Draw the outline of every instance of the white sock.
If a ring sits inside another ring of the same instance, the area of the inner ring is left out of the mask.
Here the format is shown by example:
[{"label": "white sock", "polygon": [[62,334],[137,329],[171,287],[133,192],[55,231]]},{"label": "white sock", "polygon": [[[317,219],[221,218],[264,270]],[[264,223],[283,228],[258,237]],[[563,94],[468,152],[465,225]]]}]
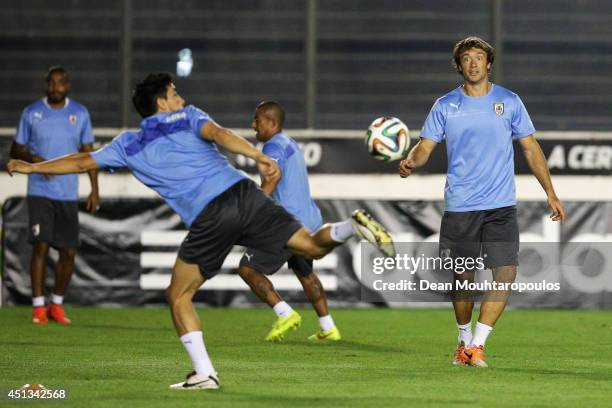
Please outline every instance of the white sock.
[{"label": "white sock", "polygon": [[346,241],[355,234],[355,232],[352,221],[349,219],[347,220],[331,224],[331,228],[330,235],[332,240],[342,243]]},{"label": "white sock", "polygon": [[32,298],[32,303],[33,307],[38,307],[45,306],[45,300],[44,296],[38,296]]},{"label": "white sock", "polygon": [[202,331],[195,331],[187,333],[180,337],[180,339],[189,355],[192,361],[193,368],[197,374],[202,376],[207,377],[215,372],[206,350],[204,343]]},{"label": "white sock", "polygon": [[472,325],[471,321],[468,323],[463,325],[457,324],[458,332],[459,332],[458,341],[460,343],[462,343],[467,346],[471,344],[472,338]]},{"label": "white sock", "polygon": [[329,314],[325,316],[319,317],[319,321],[320,327],[322,331],[327,331],[335,327],[335,325],[331,315],[329,315]]},{"label": "white sock", "polygon": [[61,296],[54,293],[52,293],[51,296],[51,302],[58,305],[62,305],[64,296]]},{"label": "white sock", "polygon": [[290,305],[283,301],[282,301],[273,306],[274,313],[275,312],[278,317],[286,317],[290,315],[293,310]]},{"label": "white sock", "polygon": [[478,346],[484,346],[487,338],[494,328],[478,322],[476,324],[475,331],[474,335],[471,341],[471,345]]}]

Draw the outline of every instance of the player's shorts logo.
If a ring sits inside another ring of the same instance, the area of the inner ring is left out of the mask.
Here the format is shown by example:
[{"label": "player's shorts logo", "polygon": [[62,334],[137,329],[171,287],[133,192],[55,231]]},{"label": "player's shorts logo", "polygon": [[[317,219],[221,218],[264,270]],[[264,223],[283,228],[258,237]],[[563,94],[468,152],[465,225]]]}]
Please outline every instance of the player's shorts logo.
[{"label": "player's shorts logo", "polygon": [[77,116],[73,114],[74,115],[70,115],[69,118],[70,123],[74,125],[75,123],[76,125],[77,120]]},{"label": "player's shorts logo", "polygon": [[40,224],[36,224],[32,226],[32,233],[34,237],[35,237],[39,236],[40,232]]},{"label": "player's shorts logo", "polygon": [[499,116],[502,116],[504,112],[504,103],[495,103],[494,105],[494,109],[495,113]]},{"label": "player's shorts logo", "polygon": [[451,258],[452,253],[450,248],[442,248],[440,251],[440,258],[444,259]]}]

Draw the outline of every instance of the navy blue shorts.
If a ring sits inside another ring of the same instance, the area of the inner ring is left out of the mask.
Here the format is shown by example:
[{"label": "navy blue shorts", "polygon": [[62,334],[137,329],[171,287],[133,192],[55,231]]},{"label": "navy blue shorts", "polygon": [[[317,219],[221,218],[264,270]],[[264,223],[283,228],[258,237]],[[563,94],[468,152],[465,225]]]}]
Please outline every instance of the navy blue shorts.
[{"label": "navy blue shorts", "polygon": [[47,243],[54,248],[59,249],[73,249],[79,247],[79,232],[78,201],[65,201],[55,200],[40,196],[28,196],[27,198],[30,232],[29,242],[33,243],[38,241]]},{"label": "navy blue shorts", "polygon": [[285,250],[280,253],[271,253],[255,249],[249,248],[248,247],[240,261],[240,267],[245,266],[253,269],[259,272],[269,275],[273,274],[279,270],[286,262],[289,268],[293,270],[298,275],[304,277],[308,276],[313,270],[313,263],[312,259],[307,259],[301,256],[295,255],[290,252]]},{"label": "navy blue shorts", "polygon": [[516,206],[510,206],[487,210],[463,212],[444,212],[440,233],[440,258],[457,257],[472,258],[483,257],[485,267],[490,269],[496,267],[518,265],[519,235]]},{"label": "navy blue shorts", "polygon": [[274,254],[280,254],[286,251],[286,244],[293,234],[302,228],[302,224],[281,206],[276,203],[270,198],[250,179],[244,179],[231,187],[211,201],[202,211],[191,225],[189,232],[179,249],[178,256],[184,262],[197,264],[203,277],[210,279],[218,273],[226,257],[234,245],[240,245]]}]

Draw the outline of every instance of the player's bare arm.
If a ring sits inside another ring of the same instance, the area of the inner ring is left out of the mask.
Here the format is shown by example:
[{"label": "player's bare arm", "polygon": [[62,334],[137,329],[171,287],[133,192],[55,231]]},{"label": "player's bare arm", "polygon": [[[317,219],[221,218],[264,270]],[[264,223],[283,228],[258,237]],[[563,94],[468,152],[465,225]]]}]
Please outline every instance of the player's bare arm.
[{"label": "player's bare arm", "polygon": [[229,129],[223,127],[212,121],[209,121],[202,127],[200,132],[202,137],[207,140],[209,140],[225,148],[233,153],[240,154],[256,160],[262,153],[258,150],[249,142],[245,139]]},{"label": "player's bare arm", "polygon": [[552,211],[551,218],[554,221],[559,221],[563,222],[565,219],[565,211],[561,202],[555,192],[550,175],[546,159],[541,149],[539,144],[533,135],[519,139],[523,151],[528,164],[532,172],[535,176],[544,190],[547,196],[547,202]]},{"label": "player's bare arm", "polygon": [[421,138],[417,144],[412,148],[407,157],[407,158],[401,161],[399,167],[399,173],[402,178],[405,178],[411,175],[414,169],[422,166],[426,164],[432,152],[438,144],[435,141],[428,139]]},{"label": "player's bare arm", "polygon": [[[100,202],[98,186],[98,182],[97,171],[94,169],[88,171],[88,174],[91,186],[91,191],[88,197],[87,202],[86,208],[89,212],[93,214],[98,210],[100,206]],[[89,143],[81,144],[81,152],[89,153],[93,151],[93,144]]]},{"label": "player's bare arm", "polygon": [[270,195],[273,193],[281,179],[282,175],[283,174],[279,171],[275,176],[266,178],[262,181],[261,188],[266,195]]},{"label": "player's bare arm", "polygon": [[[46,160],[42,157],[34,154],[27,149],[27,146],[17,143],[13,140],[10,151],[10,158],[18,160],[22,160],[29,163],[38,163]],[[46,179],[50,179],[53,177],[49,175],[45,175]]]},{"label": "player's bare arm", "polygon": [[9,175],[16,173],[28,174],[32,173],[47,174],[61,174],[80,173],[92,170],[98,169],[99,167],[96,161],[91,157],[90,153],[76,153],[55,159],[38,163],[31,163],[21,160],[10,160],[7,167]]},{"label": "player's bare arm", "polygon": [[245,139],[228,129],[222,127],[212,121],[203,125],[200,133],[204,139],[212,141],[233,153],[240,154],[253,159],[257,162],[259,172],[263,175],[265,179],[271,179],[276,177],[280,177],[280,171],[276,162],[271,159],[258,150],[250,143]]},{"label": "player's bare arm", "polygon": [[13,141],[10,150],[10,158],[14,159],[21,160],[31,163],[36,163],[44,161],[45,159],[30,152],[25,145],[20,144]]}]

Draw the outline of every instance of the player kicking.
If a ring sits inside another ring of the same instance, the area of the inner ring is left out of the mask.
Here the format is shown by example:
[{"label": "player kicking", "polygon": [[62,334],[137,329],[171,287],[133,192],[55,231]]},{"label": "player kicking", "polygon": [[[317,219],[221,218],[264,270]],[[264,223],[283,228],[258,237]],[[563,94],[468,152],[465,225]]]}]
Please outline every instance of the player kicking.
[{"label": "player kicking", "polygon": [[[486,267],[492,269],[494,281],[508,283],[514,282],[517,273],[519,238],[515,195],[513,139],[518,139],[531,170],[546,192],[548,205],[552,211],[551,220],[562,222],[565,218],[564,209],[554,190],[545,158],[533,134],[535,130],[521,99],[516,94],[489,81],[489,75],[494,59],[494,49],[485,41],[476,37],[469,37],[455,44],[453,58],[456,69],[463,77],[463,84],[436,101],[424,124],[419,142],[400,164],[400,177],[407,177],[417,168],[423,166],[438,143],[445,139],[448,157],[448,171],[445,190],[445,210],[440,229],[440,255],[477,258],[483,252]],[[481,304],[479,317],[472,335],[472,320],[473,300],[464,293],[454,293],[453,303],[459,336],[453,363],[459,365],[467,364],[479,367],[487,367],[483,346],[505,307],[511,291],[488,291]],[[474,271],[455,275],[455,280],[474,280]]]},{"label": "player kicking", "polygon": [[[274,274],[286,263],[293,271],[302,285],[305,293],[319,317],[320,331],[307,338],[313,341],[336,341],[341,339],[341,335],[330,315],[324,290],[318,278],[314,272],[312,259],[308,259],[285,250],[275,253],[248,248],[240,261],[239,274],[262,301],[272,307],[278,318],[266,337],[266,341],[281,341],[285,333],[301,324],[301,316],[284,301],[280,297],[269,280],[264,274]],[[285,117],[285,112],[279,103],[272,101],[261,102],[256,109],[252,124],[257,140],[264,142],[263,153],[278,163],[279,171],[275,177],[264,179],[261,186],[262,190],[293,215],[312,232],[318,230],[322,224],[321,212],[310,195],[307,170],[303,155],[296,142],[282,131]],[[353,226],[350,222],[338,223],[335,231],[345,230],[347,234],[352,234]]]},{"label": "player kicking", "polygon": [[[356,232],[344,229],[346,222],[327,225],[312,234],[284,209],[268,197],[243,173],[235,169],[217,149],[218,144],[232,153],[241,154],[256,161],[258,169],[266,180],[278,177],[278,167],[276,163],[235,133],[218,125],[208,114],[192,106],[184,107],[184,101],[178,94],[169,74],[151,74],[136,86],[132,99],[136,109],[143,118],[139,131],[122,133],[103,148],[92,153],[79,153],[40,163],[34,164],[12,159],[8,165],[8,172],[60,174],[75,173],[101,168],[111,169],[127,167],[137,179],[157,192],[181,217],[189,231],[179,249],[170,284],[166,291],[175,328],[192,362],[194,369],[183,382],[171,385],[172,389],[219,389],[219,379],[206,350],[198,316],[193,307],[192,299],[200,286],[219,271],[225,258],[235,244],[271,252],[281,252],[286,248],[295,254],[310,259],[319,259],[344,242]],[[360,229],[390,255],[394,253],[390,236],[379,224],[369,218],[358,216],[357,221]]]}]

